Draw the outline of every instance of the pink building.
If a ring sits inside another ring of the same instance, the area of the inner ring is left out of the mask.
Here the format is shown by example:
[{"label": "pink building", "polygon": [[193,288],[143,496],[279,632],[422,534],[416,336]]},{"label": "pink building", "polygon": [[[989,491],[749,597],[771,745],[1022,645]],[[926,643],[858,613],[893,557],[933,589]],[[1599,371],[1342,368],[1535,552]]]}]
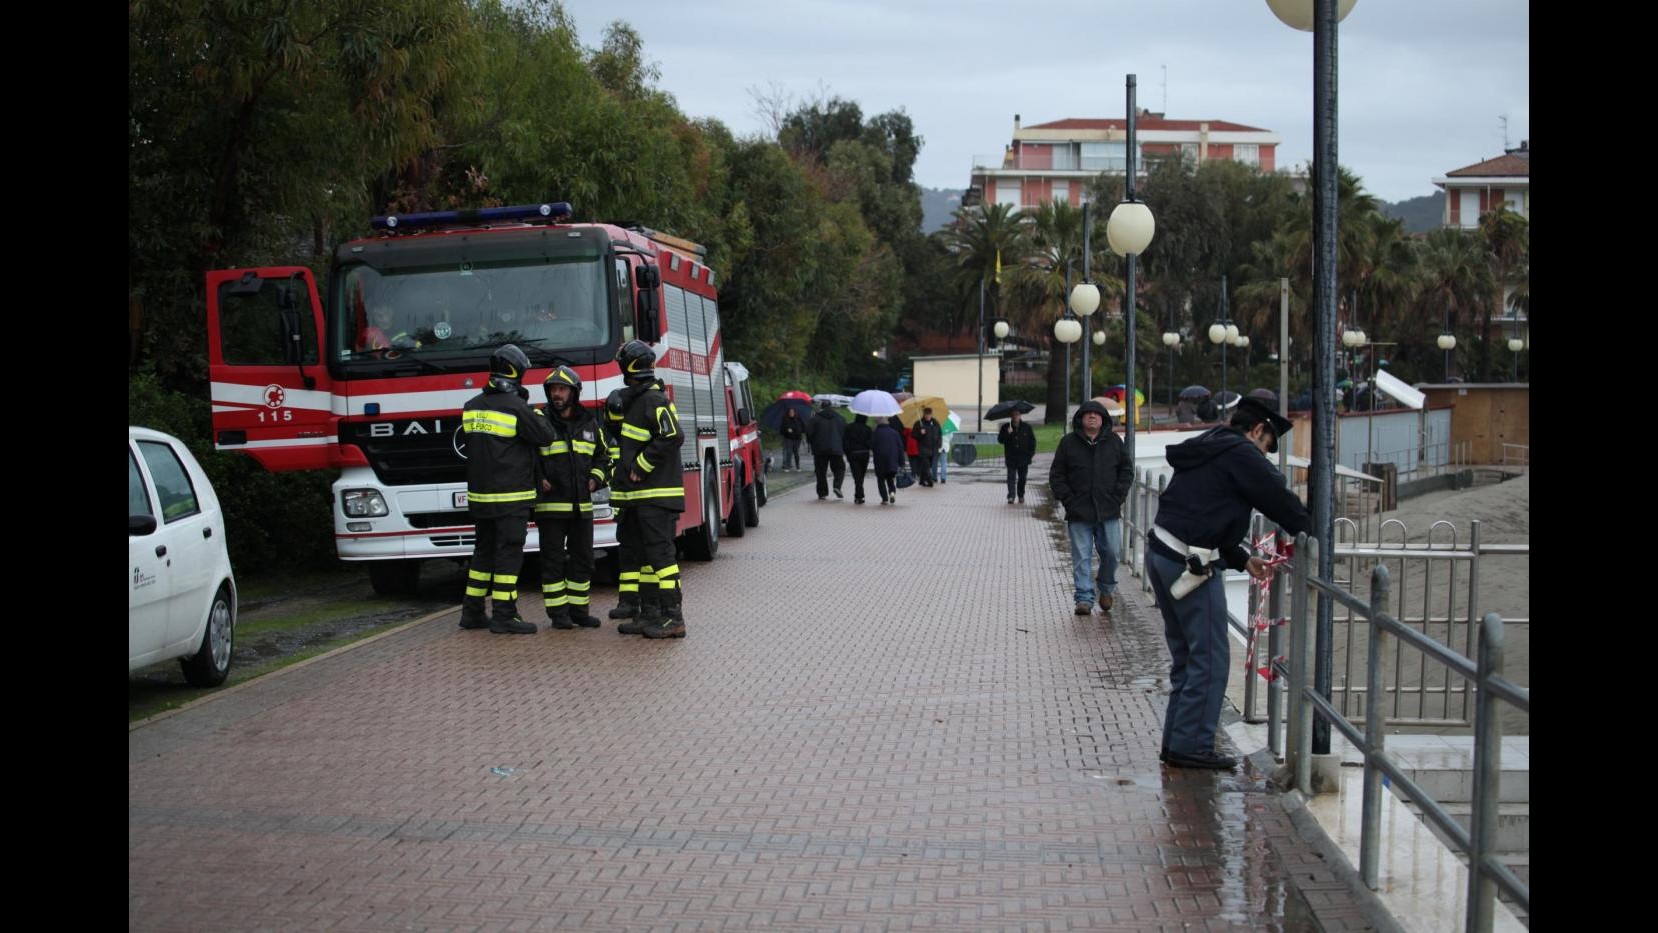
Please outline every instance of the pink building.
[{"label": "pink building", "polygon": [[[1015,115],[1012,141],[1002,155],[974,157],[968,202],[978,193],[986,203],[1003,203],[1026,209],[1046,200],[1079,201],[1090,179],[1103,172],[1123,172],[1126,168],[1127,118],[1101,119],[1070,118],[1022,128],[1019,115]],[[1136,120],[1137,168],[1143,174],[1149,159],[1181,151],[1193,161],[1235,160],[1272,172],[1276,167],[1276,148],[1282,138],[1270,131],[1219,120],[1169,120],[1162,114],[1141,110]]]}]

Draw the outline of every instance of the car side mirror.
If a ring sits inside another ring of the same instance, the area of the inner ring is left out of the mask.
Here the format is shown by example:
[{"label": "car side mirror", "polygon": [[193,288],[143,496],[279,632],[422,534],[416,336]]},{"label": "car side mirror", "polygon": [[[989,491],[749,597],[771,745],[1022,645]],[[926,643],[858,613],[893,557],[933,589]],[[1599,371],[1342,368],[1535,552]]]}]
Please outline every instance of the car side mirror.
[{"label": "car side mirror", "polygon": [[750,411],[747,407],[740,407],[737,412],[737,420],[739,426],[745,426],[752,423],[753,421]]},{"label": "car side mirror", "polygon": [[157,527],[157,519],[151,514],[131,514],[129,518],[129,536],[146,536],[153,533]]}]

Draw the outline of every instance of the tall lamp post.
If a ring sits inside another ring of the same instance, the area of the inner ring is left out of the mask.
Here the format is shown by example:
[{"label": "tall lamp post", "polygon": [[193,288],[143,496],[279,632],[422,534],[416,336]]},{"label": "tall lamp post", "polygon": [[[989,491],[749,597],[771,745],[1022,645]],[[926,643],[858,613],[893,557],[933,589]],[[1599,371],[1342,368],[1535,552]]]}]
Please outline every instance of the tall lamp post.
[{"label": "tall lamp post", "polygon": [[1445,323],[1442,334],[1437,338],[1437,345],[1444,353],[1444,381],[1449,383],[1449,365],[1452,352],[1456,346],[1456,338],[1451,331],[1449,320],[1449,308],[1447,307],[1445,314]]},{"label": "tall lamp post", "polygon": [[[1090,240],[1092,207],[1089,202],[1083,200],[1083,281],[1070,290],[1068,303],[1071,310],[1081,321],[1084,335],[1091,330],[1090,317],[1100,306],[1100,294],[1097,286],[1091,282],[1090,266],[1091,260],[1091,245]],[[1083,371],[1082,394],[1083,401],[1092,397],[1091,386],[1090,340],[1085,340],[1082,345],[1082,367]]]},{"label": "tall lamp post", "polygon": [[1168,376],[1169,387],[1167,393],[1169,410],[1172,416],[1175,406],[1173,387],[1176,381],[1176,352],[1179,347],[1181,339],[1180,334],[1174,330],[1173,315],[1171,309],[1170,329],[1162,334],[1162,342],[1169,348],[1170,356],[1170,364]]},{"label": "tall lamp post", "polygon": [[1227,297],[1227,279],[1223,274],[1221,287],[1219,319],[1208,329],[1208,336],[1211,342],[1220,346],[1222,350],[1222,383],[1218,399],[1224,400],[1227,384],[1227,347],[1236,344],[1240,336],[1238,329],[1229,317]]},{"label": "tall lamp post", "polygon": [[1069,414],[1071,385],[1070,362],[1070,345],[1078,341],[1082,334],[1082,324],[1067,311],[1055,323],[1053,330],[1054,337],[1066,346],[1065,380],[1066,386],[1066,410],[1059,424],[1065,424]]},{"label": "tall lamp post", "polygon": [[[1313,374],[1314,402],[1309,477],[1309,505],[1315,538],[1319,539],[1317,575],[1324,580],[1334,579],[1334,420],[1335,318],[1337,286],[1337,49],[1338,21],[1353,7],[1354,1],[1336,0],[1266,0],[1274,15],[1290,27],[1313,31],[1313,119],[1314,153]],[[1315,688],[1327,701],[1332,695],[1333,658],[1332,597],[1320,590],[1317,599],[1315,643]],[[1324,756],[1330,753],[1330,724],[1316,715],[1313,722],[1313,752]]]},{"label": "tall lamp post", "polygon": [[983,432],[983,384],[982,373],[985,348],[985,329],[984,325],[985,307],[985,295],[986,285],[984,276],[982,272],[979,293],[979,305],[977,345],[978,371],[978,431]]},{"label": "tall lamp post", "polygon": [[[1525,347],[1525,341],[1516,335],[1509,338],[1507,342],[1507,347],[1513,354],[1513,381],[1518,383],[1518,356]],[[1518,325],[1516,321],[1516,334],[1518,329]]]},{"label": "tall lamp post", "polygon": [[1123,307],[1126,329],[1126,371],[1124,401],[1126,427],[1124,439],[1128,463],[1135,464],[1136,391],[1135,386],[1136,358],[1136,261],[1155,235],[1155,222],[1150,208],[1136,197],[1136,135],[1137,111],[1136,98],[1137,76],[1129,73],[1126,78],[1127,124],[1126,147],[1126,179],[1124,200],[1115,207],[1107,223],[1107,238],[1112,251],[1126,259],[1125,293]]}]

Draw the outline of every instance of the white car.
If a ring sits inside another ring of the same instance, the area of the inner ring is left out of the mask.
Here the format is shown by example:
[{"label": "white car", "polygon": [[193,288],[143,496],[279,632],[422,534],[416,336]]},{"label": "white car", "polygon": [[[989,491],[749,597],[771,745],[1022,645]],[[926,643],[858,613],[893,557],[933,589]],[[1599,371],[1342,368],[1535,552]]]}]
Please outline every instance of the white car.
[{"label": "white car", "polygon": [[181,440],[155,430],[129,427],[129,671],[179,657],[187,681],[197,687],[217,686],[225,680],[231,664],[236,612],[236,591],[226,544],[223,510],[204,471]]}]

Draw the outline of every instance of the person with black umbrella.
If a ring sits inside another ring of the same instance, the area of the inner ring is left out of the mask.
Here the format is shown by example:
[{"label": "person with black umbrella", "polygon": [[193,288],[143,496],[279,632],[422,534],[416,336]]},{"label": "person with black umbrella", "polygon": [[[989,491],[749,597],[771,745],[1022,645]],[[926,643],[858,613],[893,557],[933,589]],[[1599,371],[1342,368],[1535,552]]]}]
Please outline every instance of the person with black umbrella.
[{"label": "person with black umbrella", "polygon": [[1230,770],[1236,760],[1214,751],[1213,746],[1228,676],[1229,654],[1227,611],[1223,579],[1224,567],[1245,571],[1260,580],[1266,577],[1266,563],[1249,553],[1246,539],[1252,510],[1258,510],[1290,535],[1311,530],[1310,514],[1266,457],[1294,424],[1255,397],[1239,400],[1229,422],[1169,448],[1166,457],[1175,472],[1162,496],[1152,533],[1148,536],[1145,569],[1165,623],[1165,636],[1172,659],[1169,696],[1160,759],[1172,767]]},{"label": "person with black umbrella", "polygon": [[1016,408],[1009,410],[1010,421],[998,430],[998,442],[1004,446],[1004,458],[1006,467],[1007,503],[1014,504],[1016,496],[1020,504],[1024,503],[1028,469],[1036,451],[1037,442],[1032,427],[1023,421],[1021,411]]}]

